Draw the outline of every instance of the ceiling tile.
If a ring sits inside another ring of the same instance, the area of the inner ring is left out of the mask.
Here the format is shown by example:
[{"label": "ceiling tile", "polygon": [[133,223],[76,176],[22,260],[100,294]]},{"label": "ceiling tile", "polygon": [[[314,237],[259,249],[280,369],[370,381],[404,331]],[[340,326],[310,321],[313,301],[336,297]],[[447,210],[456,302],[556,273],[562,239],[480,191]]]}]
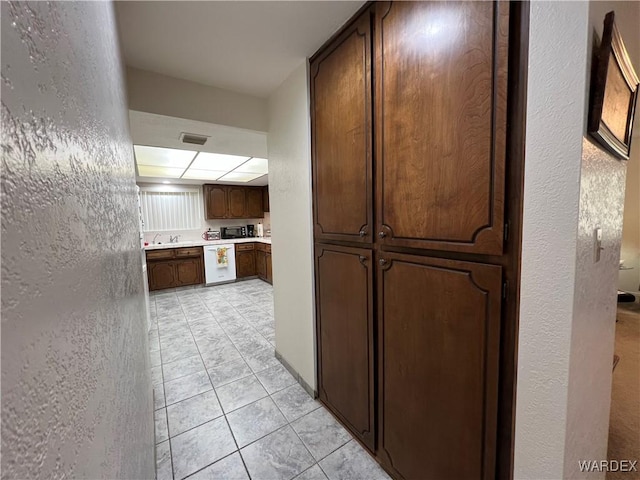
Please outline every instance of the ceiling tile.
[{"label": "ceiling tile", "polygon": [[137,145],[134,145],[135,158],[138,165],[158,166],[163,167],[181,168],[184,170],[191,162],[198,152],[185,150]]},{"label": "ceiling tile", "polygon": [[158,166],[138,165],[138,175],[141,177],[156,177],[179,178],[184,171],[184,168],[175,168]]},{"label": "ceiling tile", "polygon": [[192,168],[200,170],[225,171],[230,171],[247,161],[250,157],[230,155],[225,155],[213,153],[201,152],[192,164]]},{"label": "ceiling tile", "polygon": [[241,173],[251,173],[268,174],[268,160],[264,158],[253,158],[239,166],[235,171]]}]

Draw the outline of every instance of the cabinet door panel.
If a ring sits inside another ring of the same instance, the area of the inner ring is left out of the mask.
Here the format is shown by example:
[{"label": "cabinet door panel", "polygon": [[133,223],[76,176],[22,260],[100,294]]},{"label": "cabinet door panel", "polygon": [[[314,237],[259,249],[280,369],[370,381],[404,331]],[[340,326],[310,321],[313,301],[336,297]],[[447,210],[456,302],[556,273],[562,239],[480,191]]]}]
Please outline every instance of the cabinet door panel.
[{"label": "cabinet door panel", "polygon": [[505,2],[435,2],[376,2],[376,100],[377,198],[376,229],[384,244],[420,248],[502,255],[503,246],[506,137],[506,115],[509,5]]},{"label": "cabinet door panel", "polygon": [[263,206],[264,212],[270,212],[269,193],[268,185],[263,187]]},{"label": "cabinet door panel", "polygon": [[256,273],[261,279],[266,279],[266,252],[258,249],[255,253],[256,257]]},{"label": "cabinet door panel", "polygon": [[251,187],[246,190],[247,218],[264,218],[263,199],[263,189],[258,187],[252,188]]},{"label": "cabinet door panel", "polygon": [[175,262],[176,280],[176,286],[196,285],[202,283],[203,273],[202,262],[200,258],[191,258]]},{"label": "cabinet door panel", "polygon": [[249,251],[242,251],[236,252],[236,275],[238,278],[242,278],[256,275],[255,260],[254,250]]},{"label": "cabinet door panel", "polygon": [[271,253],[267,252],[265,256],[265,262],[266,278],[267,282],[272,284],[273,283],[272,270],[272,262]]},{"label": "cabinet door panel", "polygon": [[320,398],[352,431],[366,445],[374,451],[375,431],[373,360],[373,271],[371,250],[327,245],[316,245],[316,284],[319,391]]},{"label": "cabinet door panel", "polygon": [[246,199],[246,192],[244,187],[229,187],[228,190],[229,214],[228,213],[229,218],[247,218]]},{"label": "cabinet door panel", "polygon": [[499,343],[501,298],[501,270],[499,266],[400,254],[380,253],[378,281],[379,432],[379,455],[385,464],[405,478],[472,479],[495,479]]},{"label": "cabinet door panel", "polygon": [[148,262],[148,275],[149,291],[175,287],[176,285],[175,267],[173,262]]},{"label": "cabinet door panel", "polygon": [[227,218],[228,207],[227,192],[227,187],[223,186],[209,185],[204,186],[207,216],[208,219],[214,219]]},{"label": "cabinet door panel", "polygon": [[314,192],[314,231],[317,241],[344,240],[362,242],[372,242],[372,192],[371,75],[371,25],[370,12],[366,11],[355,24],[350,27],[315,59],[311,66],[312,149]]}]

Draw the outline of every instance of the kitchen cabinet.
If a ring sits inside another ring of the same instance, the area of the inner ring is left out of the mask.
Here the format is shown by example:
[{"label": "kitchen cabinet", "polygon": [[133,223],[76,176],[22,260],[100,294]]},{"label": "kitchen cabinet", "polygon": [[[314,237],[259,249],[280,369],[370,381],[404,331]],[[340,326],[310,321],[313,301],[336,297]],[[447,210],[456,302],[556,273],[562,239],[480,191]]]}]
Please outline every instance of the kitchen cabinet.
[{"label": "kitchen cabinet", "polygon": [[370,243],[372,239],[373,217],[372,174],[371,83],[371,13],[367,11],[356,21],[342,32],[311,64],[312,154],[314,209],[314,233],[318,241],[337,240]]},{"label": "kitchen cabinet", "polygon": [[263,187],[262,186],[263,196],[263,208],[264,212],[270,212],[269,190],[269,189],[268,185],[267,185]]},{"label": "kitchen cabinet", "polygon": [[227,194],[228,190],[226,186],[212,185],[204,185],[203,189],[205,201],[205,210],[207,219],[222,219],[228,217],[228,198]]},{"label": "kitchen cabinet", "polygon": [[255,253],[256,261],[256,273],[259,278],[266,280],[266,250],[262,249],[256,249]]},{"label": "kitchen cabinet", "polygon": [[267,251],[265,256],[266,272],[265,279],[268,283],[273,284],[272,265],[271,247],[269,244],[267,247]]},{"label": "kitchen cabinet", "polygon": [[383,399],[379,411],[379,454],[387,466],[404,478],[494,478],[496,443],[502,273],[500,266],[413,255],[379,252],[378,271],[378,398]]},{"label": "kitchen cabinet", "polygon": [[512,474],[516,345],[523,166],[523,142],[526,66],[526,6],[519,2],[381,2],[368,3],[310,59],[311,134],[318,384],[320,399],[394,478],[509,478]]},{"label": "kitchen cabinet", "polygon": [[375,447],[374,440],[375,411],[374,406],[374,329],[373,320],[374,308],[372,251],[368,249],[317,244],[315,250],[315,264],[317,311],[316,320],[318,347],[319,396],[322,401],[345,423],[364,445],[373,451]]},{"label": "kitchen cabinet", "polygon": [[[376,2],[375,15],[376,154],[377,187],[376,230],[383,245],[500,255],[503,251],[504,221],[509,3],[461,2],[454,5],[444,2]],[[445,19],[458,27],[457,33],[449,32],[447,39],[431,40],[430,47],[426,47],[425,26]]]},{"label": "kitchen cabinet", "polygon": [[149,291],[183,286],[200,284],[204,283],[204,273],[203,252],[202,247],[183,248],[150,250],[146,251],[146,255],[148,274]]},{"label": "kitchen cabinet", "polygon": [[241,244],[235,244],[236,278],[243,278],[256,276],[256,265],[254,243],[243,243]]},{"label": "kitchen cabinet", "polygon": [[246,207],[248,218],[260,218],[264,217],[263,196],[263,189],[260,187],[249,187],[245,189],[246,197]]},{"label": "kitchen cabinet", "polygon": [[207,219],[247,219],[260,218],[264,217],[261,187],[248,187],[236,186],[214,185],[204,184],[203,189],[205,204],[205,214]]},{"label": "kitchen cabinet", "polygon": [[228,213],[228,218],[248,218],[247,214],[246,201],[246,189],[243,187],[228,187],[228,200],[229,204]]}]

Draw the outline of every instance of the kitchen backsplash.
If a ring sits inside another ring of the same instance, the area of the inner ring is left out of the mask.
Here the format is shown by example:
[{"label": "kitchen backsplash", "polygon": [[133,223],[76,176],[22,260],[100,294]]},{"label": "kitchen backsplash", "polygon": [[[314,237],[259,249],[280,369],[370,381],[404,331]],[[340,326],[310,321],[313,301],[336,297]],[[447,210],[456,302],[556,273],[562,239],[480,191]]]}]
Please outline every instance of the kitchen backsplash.
[{"label": "kitchen backsplash", "polygon": [[269,212],[265,212],[265,217],[261,219],[242,219],[220,220],[202,220],[201,228],[197,230],[156,231],[144,232],[144,241],[151,244],[158,233],[155,243],[168,243],[171,236],[179,235],[179,241],[193,241],[202,240],[202,234],[209,229],[220,231],[222,227],[254,225],[261,223],[264,225],[265,236],[268,236],[268,231],[270,231],[270,216]]}]

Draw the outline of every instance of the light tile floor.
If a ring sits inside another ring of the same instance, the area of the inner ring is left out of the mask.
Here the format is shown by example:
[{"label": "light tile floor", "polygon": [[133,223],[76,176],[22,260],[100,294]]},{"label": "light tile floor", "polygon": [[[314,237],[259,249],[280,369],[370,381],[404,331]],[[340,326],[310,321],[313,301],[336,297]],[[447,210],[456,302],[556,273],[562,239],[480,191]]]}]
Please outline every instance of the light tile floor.
[{"label": "light tile floor", "polygon": [[149,333],[155,401],[157,480],[190,478],[194,480],[219,479],[287,480],[292,479],[372,480],[389,478],[379,466],[319,402],[311,398],[274,356],[275,336],[272,287],[260,279],[219,286],[163,291],[151,295],[150,300],[154,329]]}]

